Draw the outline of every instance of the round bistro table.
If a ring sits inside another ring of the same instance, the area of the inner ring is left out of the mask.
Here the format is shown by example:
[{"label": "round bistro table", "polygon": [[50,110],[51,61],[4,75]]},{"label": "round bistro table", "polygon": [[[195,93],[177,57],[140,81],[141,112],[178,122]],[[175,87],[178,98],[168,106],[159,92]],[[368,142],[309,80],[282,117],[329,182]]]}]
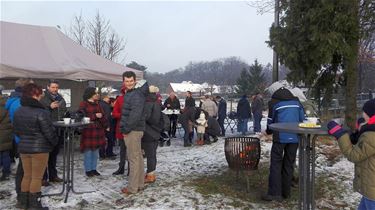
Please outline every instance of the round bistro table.
[{"label": "round bistro table", "polygon": [[318,136],[329,135],[325,125],[324,127],[322,124],[321,128],[303,128],[299,127],[299,123],[274,123],[269,125],[269,128],[274,131],[298,134],[300,136],[299,147],[299,205],[298,203],[299,209],[308,210],[315,209],[314,191],[315,177],[315,141]]}]

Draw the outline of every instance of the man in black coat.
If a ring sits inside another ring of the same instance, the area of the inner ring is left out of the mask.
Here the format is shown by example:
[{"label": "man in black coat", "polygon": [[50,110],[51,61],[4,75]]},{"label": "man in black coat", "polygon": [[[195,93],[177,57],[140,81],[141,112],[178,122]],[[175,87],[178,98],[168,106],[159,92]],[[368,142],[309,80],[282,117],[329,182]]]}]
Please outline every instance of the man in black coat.
[{"label": "man in black coat", "polygon": [[[59,87],[59,82],[56,80],[50,80],[47,86],[47,90],[44,92],[44,96],[40,101],[50,113],[52,121],[57,121],[62,120],[67,109],[66,107],[66,103],[63,97],[58,93]],[[63,136],[63,131],[59,129],[56,129],[56,135],[58,136],[59,142],[53,149],[50,153],[48,161],[48,166],[44,175],[43,180],[43,185],[48,185],[47,178],[51,182],[62,182],[63,180],[57,176],[57,171],[56,167],[57,155],[58,155],[60,146],[64,141]]]},{"label": "man in black coat", "polygon": [[251,110],[249,102],[247,98],[247,95],[243,95],[239,101],[237,107],[237,117],[238,121],[237,130],[243,134],[241,135],[245,135],[248,130],[248,121],[251,117]]},{"label": "man in black coat", "polygon": [[186,99],[185,100],[185,107],[195,107],[195,100],[192,96],[192,95],[191,91],[187,91],[186,95],[187,95]]},{"label": "man in black coat", "polygon": [[220,96],[216,96],[216,100],[218,103],[218,120],[217,120],[221,129],[221,136],[225,136],[225,133],[224,122],[227,115],[226,110],[227,112],[227,104],[225,100],[221,97]]}]

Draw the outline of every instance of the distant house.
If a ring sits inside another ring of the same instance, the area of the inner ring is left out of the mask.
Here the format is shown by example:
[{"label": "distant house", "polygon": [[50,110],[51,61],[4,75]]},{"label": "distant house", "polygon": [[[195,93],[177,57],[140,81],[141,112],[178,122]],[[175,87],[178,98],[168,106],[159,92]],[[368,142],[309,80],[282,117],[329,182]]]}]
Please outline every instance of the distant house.
[{"label": "distant house", "polygon": [[204,90],[201,84],[197,84],[193,83],[190,81],[184,81],[181,83],[170,83],[168,87],[167,88],[167,94],[170,94],[171,92],[175,92],[178,97],[184,97],[187,91],[193,92],[192,93],[195,98],[201,95],[204,94]]},{"label": "distant house", "polygon": [[168,87],[167,88],[167,92],[165,93],[169,94],[171,91],[175,92],[178,97],[185,97],[185,93],[188,91],[191,91],[194,97],[198,97],[204,95],[227,95],[234,94],[235,92],[236,86],[221,86],[209,84],[205,82],[205,83],[201,84],[193,83],[190,81],[184,81],[181,83],[170,83]]}]

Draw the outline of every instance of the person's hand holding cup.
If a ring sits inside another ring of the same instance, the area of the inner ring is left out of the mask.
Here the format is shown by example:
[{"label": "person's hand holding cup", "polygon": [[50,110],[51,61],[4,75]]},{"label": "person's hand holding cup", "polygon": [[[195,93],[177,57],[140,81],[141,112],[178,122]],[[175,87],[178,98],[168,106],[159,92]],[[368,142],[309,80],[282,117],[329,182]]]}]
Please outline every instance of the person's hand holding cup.
[{"label": "person's hand holding cup", "polygon": [[103,114],[102,116],[102,113],[96,113],[96,117],[98,118],[102,118]]}]

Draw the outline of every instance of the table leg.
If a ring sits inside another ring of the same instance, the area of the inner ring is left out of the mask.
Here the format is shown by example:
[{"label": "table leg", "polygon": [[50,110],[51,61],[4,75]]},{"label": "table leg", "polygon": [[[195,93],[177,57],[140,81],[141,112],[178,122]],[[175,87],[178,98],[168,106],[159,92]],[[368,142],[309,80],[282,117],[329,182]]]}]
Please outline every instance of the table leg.
[{"label": "table leg", "polygon": [[66,182],[67,188],[66,194],[65,198],[64,203],[67,203],[68,196],[71,186],[71,182],[72,182],[70,178],[71,178],[71,173],[70,169],[71,161],[71,141],[72,143],[71,139],[70,130],[72,129],[67,128],[67,138],[68,144],[67,142],[68,147],[67,160],[67,174],[66,172],[67,178]]},{"label": "table leg", "polygon": [[315,209],[315,142],[318,136],[314,135],[312,139],[312,152],[311,161],[312,167],[311,165],[312,170],[311,175],[311,188],[310,188],[312,192],[311,195],[311,209]]},{"label": "table leg", "polygon": [[62,195],[64,193],[65,189],[65,185],[67,184],[66,179],[66,166],[67,150],[68,152],[67,146],[68,148],[67,133],[65,128],[63,134],[64,135],[63,152],[63,176],[62,189],[61,191],[57,193],[47,194],[42,195],[43,197],[47,196],[51,196]]},{"label": "table leg", "polygon": [[306,140],[306,178],[306,205],[307,209],[311,209],[311,194],[312,196],[311,187],[311,141],[311,136],[312,135],[308,134]]},{"label": "table leg", "polygon": [[305,136],[303,135],[300,136],[299,149],[299,168],[298,166],[299,172],[299,196],[298,209],[302,209],[303,198],[304,182],[304,176],[303,172],[304,164],[304,144]]}]

